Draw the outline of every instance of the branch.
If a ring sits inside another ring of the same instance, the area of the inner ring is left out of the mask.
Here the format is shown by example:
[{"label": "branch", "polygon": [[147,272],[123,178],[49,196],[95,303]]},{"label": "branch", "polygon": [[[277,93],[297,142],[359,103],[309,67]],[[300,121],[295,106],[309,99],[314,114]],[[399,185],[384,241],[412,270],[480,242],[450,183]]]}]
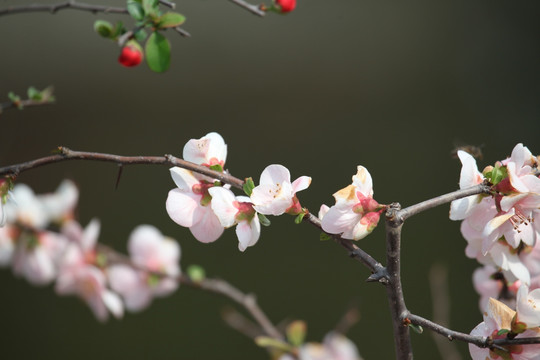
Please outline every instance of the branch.
[{"label": "branch", "polygon": [[490,187],[486,183],[482,183],[468,188],[459,190],[424,201],[415,205],[413,205],[399,211],[397,215],[403,221],[412,216],[417,214],[421,212],[453,201],[462,198],[473,195],[484,194],[490,194]]},{"label": "branch", "polygon": [[0,175],[13,176],[17,176],[22,172],[42,166],[69,160],[82,160],[112,162],[118,165],[150,164],[159,165],[178,166],[226,183],[236,187],[242,190],[244,181],[234,177],[227,173],[221,173],[210,169],[204,166],[195,164],[175,157],[173,155],[155,156],[122,156],[104,153],[90,152],[74,151],[64,147],[58,147],[59,154],[51,155],[22,163],[3,167],[0,168]]},{"label": "branch", "polygon": [[[351,257],[359,261],[363,264],[372,272],[372,276],[369,277],[367,281],[374,282],[378,281],[386,285],[387,281],[388,275],[384,266],[364,251],[357,246],[350,240],[342,238],[338,235],[328,233],[324,232],[333,238],[333,240],[348,251],[350,256]],[[304,218],[304,220],[309,222],[323,232],[320,219],[309,212]]]},{"label": "branch", "polygon": [[252,13],[261,17],[265,17],[265,11],[261,10],[260,6],[250,4],[243,0],[228,0],[243,8]]},{"label": "branch", "polygon": [[11,6],[0,10],[0,16],[14,14],[32,12],[48,12],[53,14],[60,10],[71,9],[91,12],[95,14],[100,12],[107,13],[114,13],[127,14],[128,12],[126,8],[113,7],[102,5],[95,5],[83,3],[77,3],[74,1],[67,1],[62,3],[46,5],[35,4],[16,6]]},{"label": "branch", "polygon": [[394,338],[396,353],[396,359],[401,360],[413,360],[413,355],[411,341],[408,327],[404,320],[403,314],[408,313],[405,303],[401,281],[400,268],[400,258],[401,230],[403,222],[399,215],[401,207],[398,203],[393,203],[388,206],[385,217],[386,235],[387,270],[389,277],[389,284],[386,286],[392,319],[394,332]]},{"label": "branch", "polygon": [[45,105],[49,105],[55,103],[49,99],[39,100],[27,99],[25,100],[21,100],[16,103],[12,102],[0,103],[0,115],[6,109],[10,109],[15,108],[22,109],[26,107],[38,106]]},{"label": "branch", "polygon": [[283,336],[272,323],[258,305],[254,294],[246,294],[241,291],[226,281],[219,279],[206,278],[199,281],[193,281],[189,276],[182,274],[176,277],[172,277],[164,273],[151,271],[135,264],[125,255],[116,252],[112,249],[102,244],[98,244],[98,251],[105,254],[109,263],[124,264],[138,270],[144,271],[156,276],[173,278],[180,284],[218,294],[230,299],[244,307],[253,318],[261,327],[268,336],[282,340]]},{"label": "branch", "polygon": [[526,338],[518,338],[510,339],[506,338],[493,340],[493,339],[489,337],[475,336],[451,330],[415,314],[408,313],[404,316],[413,324],[422,326],[440,334],[448,338],[450,341],[455,339],[470,343],[482,348],[489,348],[493,347],[500,348],[503,346],[515,345],[540,344],[540,337]]}]

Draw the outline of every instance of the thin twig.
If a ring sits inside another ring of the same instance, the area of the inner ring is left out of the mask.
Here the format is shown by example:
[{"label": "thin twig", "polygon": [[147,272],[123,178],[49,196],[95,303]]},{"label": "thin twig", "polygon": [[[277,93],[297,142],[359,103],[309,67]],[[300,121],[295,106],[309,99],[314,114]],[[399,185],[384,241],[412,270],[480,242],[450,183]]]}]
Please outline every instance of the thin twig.
[{"label": "thin twig", "polygon": [[261,17],[265,17],[265,11],[261,10],[260,6],[254,5],[247,2],[243,0],[228,0],[243,8],[252,13]]},{"label": "thin twig", "polygon": [[182,37],[185,37],[190,38],[191,36],[191,34],[185,30],[178,26],[179,27],[175,27],[174,30],[179,33]]},{"label": "thin twig", "polygon": [[483,194],[490,194],[490,187],[486,184],[483,183],[464,189],[459,190],[430,199],[403,209],[396,215],[404,220],[423,211],[433,208],[437,206],[445,204],[458,199],[473,195]]},{"label": "thin twig", "polygon": [[7,15],[30,12],[48,12],[53,14],[61,10],[69,9],[87,11],[94,13],[102,12],[103,13],[115,13],[124,14],[128,13],[126,8],[113,7],[104,5],[97,5],[82,3],[77,3],[74,1],[67,1],[62,3],[46,5],[35,4],[16,6],[10,6],[4,9],[0,9],[0,16]]},{"label": "thin twig", "polygon": [[[357,246],[350,240],[342,238],[338,235],[326,233],[338,244],[349,252],[349,256],[359,261],[367,267],[371,271],[373,275],[368,278],[368,281],[377,281],[385,284],[387,281],[387,275],[385,267],[371,256]],[[308,213],[303,220],[308,222],[315,226],[320,230],[324,232],[322,229],[321,220],[317,217],[310,213]]]},{"label": "thin twig", "polygon": [[283,336],[272,323],[258,305],[254,295],[244,293],[226,281],[219,279],[206,278],[199,281],[194,281],[188,276],[183,274],[173,277],[164,273],[151,271],[135,264],[125,255],[119,253],[104,245],[98,244],[98,251],[106,255],[108,264],[124,264],[138,270],[144,271],[157,276],[162,277],[172,278],[180,284],[218,294],[228,298],[243,306],[253,318],[261,327],[267,335],[276,339],[283,339]]},{"label": "thin twig", "polygon": [[232,328],[236,330],[244,335],[249,338],[254,339],[265,334],[262,329],[239,312],[231,307],[226,307],[222,312],[222,317],[227,324]]},{"label": "thin twig", "polygon": [[434,322],[414,314],[409,313],[404,315],[409,319],[412,324],[418,325],[436,332],[444,336],[450,341],[455,339],[469,343],[482,348],[494,347],[493,346],[499,347],[513,345],[540,344],[540,337],[524,338],[518,338],[510,339],[506,338],[493,340],[489,337],[475,336],[451,330]]},{"label": "thin twig", "polygon": [[43,100],[37,100],[27,99],[25,100],[21,100],[17,103],[11,102],[1,103],[0,106],[0,115],[5,109],[10,109],[30,107],[36,106],[49,105],[53,104],[54,102],[49,99]]},{"label": "thin twig", "polygon": [[234,177],[227,173],[221,173],[210,169],[204,166],[195,164],[178,158],[172,155],[158,156],[122,156],[110,154],[93,152],[74,151],[64,147],[58,147],[59,154],[51,155],[22,163],[3,167],[0,168],[0,175],[16,176],[25,171],[46,165],[71,160],[82,160],[112,162],[118,165],[150,164],[161,165],[178,166],[201,174],[213,179],[217,179],[240,189],[242,189],[244,181]]}]

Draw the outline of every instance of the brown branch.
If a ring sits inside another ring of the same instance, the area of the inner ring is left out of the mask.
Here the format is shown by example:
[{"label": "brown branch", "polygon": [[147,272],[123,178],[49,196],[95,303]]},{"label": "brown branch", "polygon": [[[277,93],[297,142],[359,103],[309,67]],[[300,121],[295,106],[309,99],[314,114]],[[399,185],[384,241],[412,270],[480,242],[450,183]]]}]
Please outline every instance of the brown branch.
[{"label": "brown branch", "polygon": [[90,152],[74,151],[64,147],[58,147],[59,154],[51,155],[22,163],[3,167],[0,168],[0,175],[13,176],[17,176],[22,172],[42,166],[70,160],[82,160],[112,162],[118,165],[150,164],[176,166],[204,175],[231,185],[240,189],[242,189],[244,181],[234,177],[227,173],[221,173],[210,169],[204,166],[195,164],[175,157],[173,155],[157,156],[122,156],[104,153]]},{"label": "brown branch", "polygon": [[265,11],[261,10],[260,6],[254,5],[247,2],[243,0],[228,0],[239,6],[254,14],[258,16],[263,17],[265,16]]},{"label": "brown branch", "polygon": [[1,103],[0,106],[0,113],[1,115],[3,111],[7,109],[13,109],[17,108],[19,109],[23,109],[27,107],[39,106],[46,105],[50,105],[54,103],[54,102],[49,99],[39,100],[25,99],[27,100],[21,100],[17,102],[11,102]]},{"label": "brown branch", "polygon": [[[331,237],[334,241],[349,252],[349,256],[365,265],[373,274],[367,280],[371,282],[380,282],[384,284],[387,283],[387,275],[386,268],[371,256],[356,245],[351,240],[345,239],[338,235],[324,232]],[[323,232],[321,221],[319,218],[310,213],[308,213],[303,220],[309,222]]]},{"label": "brown branch", "polygon": [[102,244],[98,244],[98,251],[106,255],[108,264],[124,264],[138,270],[144,271],[156,276],[172,278],[180,284],[218,294],[230,299],[247,309],[246,310],[261,327],[267,335],[276,339],[282,340],[283,336],[272,323],[258,305],[254,295],[244,293],[226,281],[219,279],[205,278],[199,281],[194,281],[188,276],[184,274],[174,277],[164,273],[151,271],[135,264],[126,255],[121,254]]},{"label": "brown branch", "polygon": [[4,9],[0,9],[0,16],[22,13],[33,12],[48,12],[53,14],[61,10],[69,9],[87,11],[94,13],[114,13],[127,14],[128,12],[126,8],[113,7],[102,5],[97,5],[82,3],[77,3],[74,1],[67,1],[62,3],[46,5],[35,4],[16,6],[11,6]]},{"label": "brown branch", "polygon": [[396,353],[396,359],[401,360],[413,360],[413,355],[410,337],[409,328],[406,323],[403,315],[408,313],[405,303],[401,281],[400,269],[401,239],[401,229],[404,221],[398,216],[401,209],[399,203],[393,203],[388,206],[385,217],[386,233],[386,242],[387,270],[389,278],[388,286],[386,286],[394,332],[394,338]]},{"label": "brown branch", "polygon": [[490,187],[485,183],[483,183],[464,189],[459,190],[430,199],[414,205],[408,207],[404,209],[400,210],[397,216],[404,220],[423,211],[433,208],[440,205],[446,204],[458,199],[473,195],[484,194],[490,194]]},{"label": "brown branch", "polygon": [[493,339],[489,337],[475,336],[451,330],[434,322],[414,314],[409,313],[404,316],[413,324],[418,325],[438,333],[444,336],[451,341],[455,339],[475,345],[482,348],[501,348],[504,350],[503,346],[517,345],[540,344],[540,337],[524,338],[517,338],[511,339],[507,338],[499,339]]}]

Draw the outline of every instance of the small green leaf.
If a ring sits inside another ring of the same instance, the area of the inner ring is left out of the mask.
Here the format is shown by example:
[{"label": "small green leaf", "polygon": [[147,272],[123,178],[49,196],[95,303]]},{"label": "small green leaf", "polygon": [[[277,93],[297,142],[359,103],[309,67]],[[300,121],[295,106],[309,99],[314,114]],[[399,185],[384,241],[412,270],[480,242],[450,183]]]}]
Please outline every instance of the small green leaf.
[{"label": "small green leaf", "polygon": [[29,87],[27,91],[27,95],[29,99],[37,101],[41,101],[42,100],[42,96],[41,92],[34,87]]},{"label": "small green leaf", "polygon": [[139,21],[143,20],[145,16],[145,12],[141,3],[131,0],[127,2],[127,10],[131,16],[133,18],[137,21]]},{"label": "small green leaf", "polygon": [[209,167],[212,170],[219,172],[223,172],[223,168],[220,164],[216,164]]},{"label": "small green leaf", "polygon": [[302,223],[302,221],[305,215],[306,215],[303,211],[302,213],[298,214],[296,218],[295,219],[295,223],[298,224]]},{"label": "small green leaf", "polygon": [[183,15],[178,13],[172,12],[167,12],[160,17],[156,20],[156,24],[157,28],[167,28],[176,27],[184,23],[186,19]]},{"label": "small green leaf", "polygon": [[146,43],[145,50],[147,63],[151,70],[157,72],[162,72],[166,71],[169,67],[170,63],[170,45],[168,40],[161,34],[157,32],[153,32],[148,39]]},{"label": "small green leaf", "polygon": [[266,348],[273,348],[281,350],[288,352],[294,349],[293,348],[292,346],[280,340],[265,336],[259,336],[255,338],[255,342],[258,346]]},{"label": "small green leaf", "polygon": [[422,326],[413,324],[409,324],[408,326],[414,331],[419,334],[422,334],[423,333],[423,329]]},{"label": "small green leaf", "polygon": [[253,188],[254,190],[255,185],[252,178],[250,177],[248,178],[246,178],[244,183],[243,188],[244,192],[249,196],[251,196],[252,192]]},{"label": "small green leaf", "polygon": [[110,38],[113,34],[113,27],[111,23],[107,21],[101,20],[97,20],[94,24],[94,30],[101,36],[105,38]]},{"label": "small green leaf", "polygon": [[159,1],[157,0],[142,0],[142,6],[146,15],[153,17],[158,16],[159,10]]},{"label": "small green leaf", "polygon": [[321,232],[320,237],[320,241],[327,241],[332,239],[333,238],[329,235],[323,232]]},{"label": "small green leaf", "polygon": [[19,96],[12,92],[8,92],[8,97],[13,104],[19,109],[23,109],[23,106],[21,102],[21,98]]},{"label": "small green leaf", "polygon": [[261,225],[266,226],[270,226],[271,222],[270,221],[265,215],[258,213],[257,213],[259,220],[261,224]]},{"label": "small green leaf", "polygon": [[287,338],[290,344],[294,346],[299,346],[303,344],[307,330],[307,326],[305,322],[300,320],[296,320],[288,325],[286,330]]},{"label": "small green leaf", "polygon": [[140,31],[135,32],[134,37],[137,41],[142,42],[144,42],[148,36],[147,32],[143,29],[138,30]]},{"label": "small green leaf", "polygon": [[115,26],[114,30],[110,37],[111,39],[115,39],[119,36],[126,32],[126,30],[122,22],[120,21],[118,21]]},{"label": "small green leaf", "polygon": [[202,282],[205,278],[206,277],[204,268],[200,266],[196,265],[190,265],[187,269],[187,273],[189,277],[193,282],[198,283]]}]

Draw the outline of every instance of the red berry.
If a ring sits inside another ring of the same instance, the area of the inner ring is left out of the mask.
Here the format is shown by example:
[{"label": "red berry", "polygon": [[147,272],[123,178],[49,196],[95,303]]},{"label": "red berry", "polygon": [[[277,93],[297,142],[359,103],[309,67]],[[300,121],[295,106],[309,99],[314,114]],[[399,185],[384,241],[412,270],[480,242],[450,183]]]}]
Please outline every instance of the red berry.
[{"label": "red berry", "polygon": [[284,13],[290,12],[291,11],[295,9],[296,5],[296,0],[276,0],[277,4],[279,4],[281,8],[281,12]]},{"label": "red berry", "polygon": [[131,67],[139,65],[142,61],[143,55],[140,49],[132,45],[127,45],[122,48],[121,53],[117,61],[122,65],[127,67]]}]

